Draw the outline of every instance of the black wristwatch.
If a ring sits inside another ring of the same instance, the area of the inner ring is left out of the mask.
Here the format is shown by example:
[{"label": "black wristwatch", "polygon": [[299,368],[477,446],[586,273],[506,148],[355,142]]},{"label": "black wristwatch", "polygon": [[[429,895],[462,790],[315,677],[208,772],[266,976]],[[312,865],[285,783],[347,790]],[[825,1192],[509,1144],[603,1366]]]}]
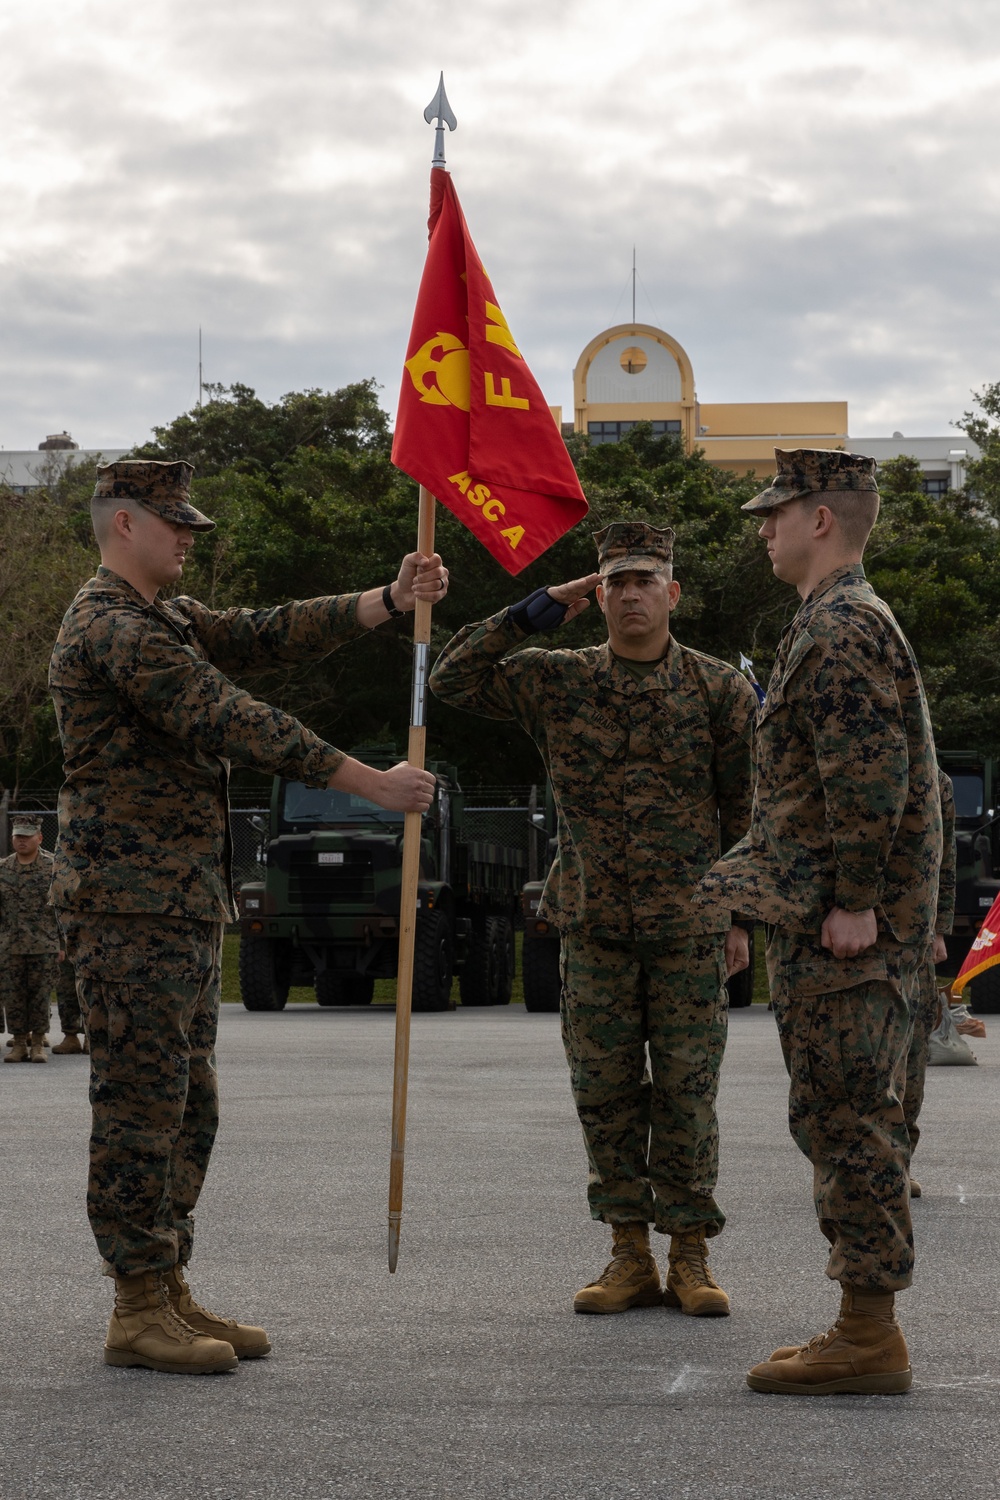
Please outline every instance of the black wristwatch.
[{"label": "black wristwatch", "polygon": [[387,584],[382,591],[382,601],[391,618],[402,618],[405,612],[399,609],[394,606],[391,594],[391,584]]}]

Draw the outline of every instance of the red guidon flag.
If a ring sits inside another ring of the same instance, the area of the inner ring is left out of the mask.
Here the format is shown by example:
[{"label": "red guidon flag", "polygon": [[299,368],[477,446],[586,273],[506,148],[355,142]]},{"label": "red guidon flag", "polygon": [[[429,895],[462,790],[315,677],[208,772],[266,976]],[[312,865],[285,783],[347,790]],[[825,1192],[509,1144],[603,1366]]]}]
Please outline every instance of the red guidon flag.
[{"label": "red guidon flag", "polygon": [[438,167],[431,172],[430,242],[407,351],[392,453],[393,462],[422,485],[468,527],[511,574],[518,574],[586,514],[588,507],[563,438],[511,332],[471,238],[449,173]]},{"label": "red guidon flag", "polygon": [[998,897],[988,913],[976,938],[951,987],[951,995],[956,998],[968,983],[984,971],[1000,962],[1000,897]]}]

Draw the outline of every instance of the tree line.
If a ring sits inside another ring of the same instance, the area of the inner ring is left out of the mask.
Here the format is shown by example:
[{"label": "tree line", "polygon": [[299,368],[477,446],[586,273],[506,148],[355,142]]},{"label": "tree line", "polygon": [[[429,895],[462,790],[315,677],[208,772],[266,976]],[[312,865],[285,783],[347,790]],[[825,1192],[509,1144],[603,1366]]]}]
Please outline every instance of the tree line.
[{"label": "tree line", "polygon": [[[270,606],[286,600],[361,589],[390,581],[416,534],[416,486],[390,463],[391,431],[370,379],[335,391],[297,391],[270,405],[246,385],[207,387],[208,401],[159,428],[131,456],[188,460],[196,466],[192,500],[219,525],[192,548],[182,587],[214,608]],[[438,547],[451,571],[450,594],[434,612],[432,649],[439,649],[456,630],[542,586],[587,574],[594,566],[593,532],[613,520],[639,520],[675,528],[675,574],[683,587],[674,630],[683,643],[735,663],[746,652],[765,684],[779,636],[799,603],[796,593],[774,579],[754,526],[739,507],[762,487],[758,479],[713,468],[699,450],[687,455],[678,440],[638,423],[619,443],[593,446],[581,435],[567,441],[591,508],[585,520],[514,580],[442,506],[438,508]],[[925,495],[917,461],[901,457],[879,468],[882,510],[866,556],[867,575],[895,612],[921,663],[940,747],[1000,752],[1000,383],[976,393],[975,407],[956,424],[979,444],[983,456],[969,465],[965,490]],[[52,788],[61,781],[61,756],[46,681],[48,657],[64,610],[99,561],[88,522],[95,466],[80,460],[42,489],[23,495],[0,491],[0,789]],[[389,623],[319,663],[257,675],[245,684],[345,750],[372,739],[405,747],[410,679],[409,621]],[[434,701],[429,709],[428,756],[456,764],[465,785],[529,784],[542,776],[538,754],[518,727],[481,720]],[[601,615],[593,608],[566,628],[565,643],[583,646],[603,639]]]}]

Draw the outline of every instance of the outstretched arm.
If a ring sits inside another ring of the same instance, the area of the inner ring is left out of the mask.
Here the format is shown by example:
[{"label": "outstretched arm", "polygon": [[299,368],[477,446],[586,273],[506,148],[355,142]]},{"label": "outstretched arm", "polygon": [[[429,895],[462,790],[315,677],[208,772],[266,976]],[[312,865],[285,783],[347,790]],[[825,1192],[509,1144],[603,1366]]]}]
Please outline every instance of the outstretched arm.
[{"label": "outstretched arm", "polygon": [[[447,593],[449,577],[448,570],[437,553],[430,557],[414,552],[404,556],[397,578],[387,588],[394,609],[404,613],[411,612],[420,598],[434,604],[439,603]],[[361,594],[357,606],[357,623],[370,628],[379,625],[392,615],[385,602],[386,588],[376,587]]]},{"label": "outstretched arm", "polygon": [[212,611],[195,599],[184,597],[169,601],[168,610],[180,612],[211,660],[221,671],[233,674],[265,668],[277,662],[298,662],[324,657],[350,639],[358,637],[392,617],[384,599],[387,588],[394,609],[404,613],[414,610],[418,598],[439,602],[448,592],[448,572],[437,553],[429,558],[415,552],[404,556],[397,578],[390,584],[365,591],[290,602],[270,609]]}]

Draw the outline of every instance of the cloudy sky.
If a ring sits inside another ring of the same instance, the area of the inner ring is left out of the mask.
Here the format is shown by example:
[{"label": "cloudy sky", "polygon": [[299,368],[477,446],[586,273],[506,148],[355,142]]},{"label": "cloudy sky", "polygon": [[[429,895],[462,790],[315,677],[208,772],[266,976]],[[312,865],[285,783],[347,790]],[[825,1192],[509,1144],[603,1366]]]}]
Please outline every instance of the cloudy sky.
[{"label": "cloudy sky", "polygon": [[939,434],[970,405],[970,390],[1000,379],[1000,167],[1000,0],[361,0],[5,0],[1,15],[3,148],[0,160],[0,446],[23,449],[66,427],[83,446],[128,446],[196,401],[198,325],[203,328],[205,379],[250,384],[266,397],[375,376],[392,411],[423,257],[432,130],[421,118],[442,69],[460,129],[448,139],[447,156],[467,217],[514,333],[550,402],[572,408],[572,365],[600,329],[631,318],[631,247],[638,256],[637,317],[669,330],[689,351],[702,401],[847,398],[852,436]]}]

